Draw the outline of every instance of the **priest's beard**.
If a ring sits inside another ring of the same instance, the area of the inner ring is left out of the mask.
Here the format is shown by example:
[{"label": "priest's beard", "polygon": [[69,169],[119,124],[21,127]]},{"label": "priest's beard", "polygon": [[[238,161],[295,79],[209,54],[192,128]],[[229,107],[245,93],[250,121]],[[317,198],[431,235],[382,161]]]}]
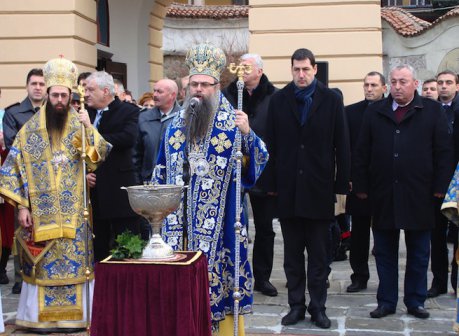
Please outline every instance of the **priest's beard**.
[{"label": "priest's beard", "polygon": [[201,96],[201,103],[195,107],[194,115],[192,115],[192,110],[189,104],[190,100],[192,97],[187,94],[185,106],[185,124],[189,131],[188,140],[190,144],[196,143],[205,137],[208,131],[211,120],[214,116],[217,106],[217,102],[218,92],[213,96],[207,97]]},{"label": "priest's beard", "polygon": [[49,137],[50,135],[51,146],[55,147],[59,145],[62,135],[64,131],[68,116],[69,112],[69,103],[66,105],[59,103],[52,105],[50,101],[47,101],[46,106],[46,126]]}]

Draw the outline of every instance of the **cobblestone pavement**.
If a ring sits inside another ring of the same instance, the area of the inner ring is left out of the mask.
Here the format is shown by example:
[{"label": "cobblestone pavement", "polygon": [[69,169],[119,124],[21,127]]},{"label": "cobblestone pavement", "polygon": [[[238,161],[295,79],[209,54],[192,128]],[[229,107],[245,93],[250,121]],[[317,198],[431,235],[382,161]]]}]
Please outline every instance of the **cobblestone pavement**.
[{"label": "cobblestone pavement", "polygon": [[[371,277],[366,291],[353,294],[346,293],[346,288],[350,283],[350,270],[349,261],[333,262],[330,277],[330,288],[328,292],[327,313],[332,323],[331,329],[323,330],[316,327],[311,323],[308,314],[305,320],[300,322],[296,326],[285,327],[280,324],[281,318],[288,312],[286,280],[282,265],[283,261],[283,242],[279,224],[276,220],[274,227],[276,232],[274,269],[271,279],[279,292],[278,297],[268,297],[256,292],[254,300],[254,314],[246,317],[245,324],[246,336],[278,335],[310,335],[351,336],[386,336],[393,335],[407,336],[456,335],[452,330],[456,314],[455,299],[452,290],[447,294],[426,301],[426,307],[432,316],[426,320],[420,320],[407,315],[402,298],[403,293],[399,292],[400,299],[396,314],[382,319],[371,319],[368,313],[376,307],[377,276],[373,256],[370,257]],[[19,296],[11,293],[12,283],[0,286],[2,294],[3,310],[8,335],[36,335],[15,327],[14,322]],[[404,278],[405,256],[404,242],[400,243],[400,280]],[[8,265],[8,276],[13,279],[13,264],[11,259]],[[253,223],[250,227],[250,237],[254,238]],[[82,332],[66,335],[86,335]],[[399,289],[403,289],[402,281]],[[431,275],[429,273],[429,284]],[[450,255],[452,249],[450,245]]]},{"label": "cobblestone pavement", "polygon": [[[320,329],[310,322],[310,316],[306,314],[306,319],[293,326],[285,327],[280,324],[281,319],[289,310],[287,297],[286,280],[283,268],[283,243],[280,225],[276,220],[274,227],[276,234],[274,267],[271,280],[280,294],[276,297],[268,297],[256,292],[254,300],[254,314],[246,318],[246,334],[251,335],[308,335],[353,336],[383,336],[395,335],[406,336],[457,335],[453,332],[456,310],[454,293],[450,287],[449,293],[426,301],[425,306],[432,316],[426,320],[420,320],[406,314],[406,308],[403,304],[403,284],[406,256],[406,252],[402,233],[400,242],[399,285],[399,301],[396,314],[380,319],[371,319],[368,312],[376,308],[376,295],[378,280],[375,264],[374,257],[370,255],[370,279],[367,289],[361,292],[351,294],[346,292],[346,288],[350,283],[350,268],[348,260],[332,263],[332,271],[329,277],[330,285],[326,307],[326,312],[331,321],[331,328],[327,330]],[[253,226],[249,230],[252,240],[254,236]],[[431,275],[429,271],[429,286],[431,279]],[[451,256],[452,244],[449,248]]]}]

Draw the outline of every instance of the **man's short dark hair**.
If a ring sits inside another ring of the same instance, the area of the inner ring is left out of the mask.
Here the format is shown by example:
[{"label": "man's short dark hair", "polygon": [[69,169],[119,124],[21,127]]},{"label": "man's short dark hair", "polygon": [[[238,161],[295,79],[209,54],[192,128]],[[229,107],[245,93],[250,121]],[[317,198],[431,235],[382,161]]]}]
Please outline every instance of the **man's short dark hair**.
[{"label": "man's short dark hair", "polygon": [[84,80],[90,76],[91,74],[91,72],[84,72],[80,73],[80,74],[77,79],[77,84],[81,83],[80,82],[80,80]]},{"label": "man's short dark hair", "polygon": [[37,76],[44,77],[43,72],[43,70],[39,68],[32,68],[28,73],[26,81],[26,85],[29,84],[30,78],[33,76]]},{"label": "man's short dark hair", "polygon": [[458,74],[451,70],[447,70],[449,69],[445,70],[437,74],[436,79],[437,77],[437,80],[440,75],[444,75],[448,74],[453,76],[455,79],[455,83],[458,84],[459,82]]},{"label": "man's short dark hair", "polygon": [[300,48],[295,51],[291,57],[291,64],[293,67],[293,61],[295,60],[300,61],[308,59],[313,67],[316,63],[315,62],[315,57],[313,53],[308,49],[304,48]]},{"label": "man's short dark hair", "polygon": [[372,76],[379,76],[381,84],[382,84],[382,86],[386,85],[386,80],[384,75],[377,71],[372,71],[368,73],[367,74],[365,77]]},{"label": "man's short dark hair", "polygon": [[432,82],[436,83],[436,79],[435,78],[432,78],[425,80],[422,85],[424,86],[424,84],[432,83]]}]

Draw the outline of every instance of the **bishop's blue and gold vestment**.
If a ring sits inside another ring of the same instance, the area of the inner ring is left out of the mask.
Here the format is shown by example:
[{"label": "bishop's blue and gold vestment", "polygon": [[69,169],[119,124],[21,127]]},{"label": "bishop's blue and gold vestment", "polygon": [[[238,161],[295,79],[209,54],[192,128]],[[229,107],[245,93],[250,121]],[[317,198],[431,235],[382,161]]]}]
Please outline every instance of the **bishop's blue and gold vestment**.
[{"label": "bishop's blue and gold vestment", "polygon": [[[92,238],[85,247],[86,227],[84,216],[83,181],[85,174],[81,160],[81,124],[78,119],[78,113],[71,108],[58,146],[52,148],[46,126],[46,112],[44,106],[19,131],[4,164],[0,170],[0,193],[10,204],[30,208],[34,228],[30,230],[20,227],[16,232],[16,245],[19,256],[24,282],[19,303],[16,324],[28,327],[41,328],[76,328],[85,327],[85,285],[86,252],[90,255],[88,268],[92,269]],[[93,171],[108,154],[112,146],[102,138],[95,128],[89,126],[86,130],[86,162]]]},{"label": "bishop's blue and gold vestment", "polygon": [[[187,201],[187,216],[188,250],[204,252],[207,257],[210,287],[210,301],[212,321],[219,321],[225,319],[225,314],[233,312],[233,298],[235,254],[235,232],[234,228],[236,207],[236,181],[235,138],[237,128],[235,124],[235,111],[223,95],[219,93],[219,104],[205,138],[190,147],[189,158],[191,170]],[[186,143],[185,130],[185,113],[183,109],[168,127],[160,151],[153,179],[162,184],[174,184],[183,185],[183,162]],[[242,151],[246,159],[243,171],[241,185],[245,188],[251,188],[261,174],[268,160],[268,154],[265,143],[251,130],[248,135],[242,135]],[[240,242],[240,291],[243,299],[239,302],[240,315],[252,312],[253,294],[253,283],[251,270],[247,254],[247,225],[241,217],[243,227]],[[162,234],[165,241],[177,251],[183,248],[183,201],[178,210],[165,219]],[[204,165],[199,164],[204,160]]]}]

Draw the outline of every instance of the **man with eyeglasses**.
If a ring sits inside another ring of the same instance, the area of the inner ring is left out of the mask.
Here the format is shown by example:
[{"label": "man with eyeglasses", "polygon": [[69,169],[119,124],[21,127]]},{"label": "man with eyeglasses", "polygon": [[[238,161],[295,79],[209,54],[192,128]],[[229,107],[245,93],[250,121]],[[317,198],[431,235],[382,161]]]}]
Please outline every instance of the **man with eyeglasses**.
[{"label": "man with eyeglasses", "polygon": [[[3,120],[4,141],[6,149],[9,150],[17,134],[22,127],[39,109],[45,100],[46,94],[46,88],[42,69],[34,68],[28,72],[26,79],[26,85],[27,97],[20,103],[16,103],[6,108]],[[12,294],[21,294],[22,279],[19,266],[19,256],[14,256],[14,264],[15,282],[12,288]],[[17,221],[17,216],[15,216],[15,230],[19,225]],[[8,255],[12,252],[10,251]]]},{"label": "man with eyeglasses", "polygon": [[111,148],[92,125],[86,111],[76,112],[70,105],[71,89],[75,83],[78,72],[75,64],[63,58],[57,58],[47,62],[43,68],[44,80],[48,89],[48,101],[19,131],[11,147],[5,162],[0,171],[0,194],[10,203],[18,208],[18,220],[20,227],[16,232],[16,245],[20,259],[23,281],[23,286],[17,311],[16,324],[23,327],[39,329],[41,333],[49,334],[63,328],[84,328],[87,324],[85,310],[86,290],[90,290],[89,297],[92,297],[93,280],[86,286],[86,268],[92,269],[92,235],[83,211],[85,206],[83,189],[85,176],[81,154],[81,128],[85,126],[87,148],[86,155],[87,166],[94,170],[100,162],[104,160]]},{"label": "man with eyeglasses", "polygon": [[[190,69],[189,90],[184,104],[184,108],[167,129],[153,175],[154,181],[164,184],[183,184],[189,176],[187,211],[184,217],[184,204],[175,212],[168,216],[165,220],[162,233],[165,241],[175,249],[182,249],[184,244],[183,226],[186,226],[188,241],[186,249],[205,253],[208,261],[211,315],[213,330],[218,335],[232,334],[234,303],[233,299],[235,271],[235,248],[236,244],[234,227],[236,216],[236,148],[235,144],[237,133],[241,135],[241,149],[244,156],[241,183],[241,188],[249,188],[253,186],[260,175],[268,159],[268,154],[264,143],[250,128],[247,115],[241,111],[235,110],[220,91],[219,80],[226,63],[226,57],[221,49],[207,43],[203,43],[192,47],[187,53],[186,62]],[[239,305],[239,314],[246,314],[252,312],[252,275],[247,253],[248,240],[245,220],[241,218],[242,225],[240,246],[240,264],[239,291],[242,295]],[[239,328],[243,329],[242,321]]]}]

